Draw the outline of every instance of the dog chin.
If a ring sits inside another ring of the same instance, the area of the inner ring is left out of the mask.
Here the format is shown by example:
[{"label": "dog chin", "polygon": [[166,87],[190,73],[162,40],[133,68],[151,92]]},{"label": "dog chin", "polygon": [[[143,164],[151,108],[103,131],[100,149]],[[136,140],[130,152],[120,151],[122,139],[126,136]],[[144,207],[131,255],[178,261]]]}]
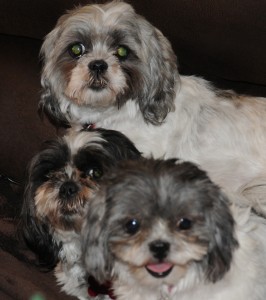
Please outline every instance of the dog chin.
[{"label": "dog chin", "polygon": [[116,93],[109,88],[107,87],[102,88],[100,87],[92,86],[94,87],[87,87],[80,91],[79,92],[69,93],[66,90],[66,95],[69,100],[78,106],[84,106],[92,108],[104,108],[115,105],[116,101]]},{"label": "dog chin", "polygon": [[130,284],[134,283],[140,286],[146,286],[146,288],[157,288],[159,284],[163,283],[169,286],[175,286],[178,281],[185,277],[186,277],[187,269],[185,266],[174,265],[173,263],[164,263],[152,264],[148,264],[144,266],[135,268],[131,266],[121,266],[118,262],[117,264],[120,278],[124,278],[128,277],[129,272],[132,277],[129,281]]}]

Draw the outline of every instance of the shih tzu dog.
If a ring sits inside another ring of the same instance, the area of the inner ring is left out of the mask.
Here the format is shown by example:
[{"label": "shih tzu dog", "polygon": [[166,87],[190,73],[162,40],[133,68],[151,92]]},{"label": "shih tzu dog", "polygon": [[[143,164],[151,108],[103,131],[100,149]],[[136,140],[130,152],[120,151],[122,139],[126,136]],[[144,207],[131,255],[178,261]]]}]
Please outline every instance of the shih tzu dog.
[{"label": "shih tzu dog", "polygon": [[84,260],[87,269],[101,282],[112,279],[114,293],[117,300],[161,300],[165,299],[180,300],[250,300],[266,300],[266,219],[251,212],[250,207],[232,205],[232,199],[225,195],[218,186],[211,181],[204,171],[189,162],[178,162],[173,159],[165,160],[144,159],[138,161],[124,162],[107,175],[101,189],[89,204],[90,211],[82,231]]},{"label": "shih tzu dog", "polygon": [[119,161],[125,159],[136,159],[140,157],[140,153],[128,139],[120,133],[112,130],[97,129],[78,132],[71,131],[63,137],[49,143],[46,148],[34,157],[30,164],[28,181],[25,191],[25,197],[22,212],[22,228],[24,237],[28,245],[38,256],[40,263],[51,268],[55,267],[55,274],[58,282],[62,287],[63,291],[80,299],[89,299],[87,274],[80,262],[81,253],[80,232],[87,204],[100,186],[102,176]]},{"label": "shih tzu dog", "polygon": [[56,125],[71,126],[90,124],[97,127],[119,130],[128,136],[145,156],[152,154],[155,158],[166,158],[177,157],[196,163],[207,172],[213,181],[231,191],[239,191],[249,197],[257,211],[266,214],[266,133],[266,99],[241,96],[229,91],[217,90],[209,83],[201,78],[193,76],[179,76],[177,67],[176,58],[169,42],[160,31],[135,12],[129,4],[119,1],[115,1],[100,5],[88,5],[76,8],[61,17],[55,27],[46,37],[41,50],[43,60],[42,83],[43,90],[39,107]]}]

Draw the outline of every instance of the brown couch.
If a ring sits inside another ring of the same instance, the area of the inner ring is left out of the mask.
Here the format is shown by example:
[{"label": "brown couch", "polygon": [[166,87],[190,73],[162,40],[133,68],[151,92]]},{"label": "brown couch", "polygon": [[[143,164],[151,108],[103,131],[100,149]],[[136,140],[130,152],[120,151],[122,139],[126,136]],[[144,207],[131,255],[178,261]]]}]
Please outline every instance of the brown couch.
[{"label": "brown couch", "polygon": [[[43,38],[53,27],[58,17],[66,10],[78,4],[90,3],[83,0],[16,0],[10,1],[0,0],[0,144],[0,243],[1,247],[0,258],[0,299],[28,299],[32,294],[40,292],[48,299],[73,299],[59,292],[52,274],[41,272],[30,264],[32,256],[18,240],[14,234],[20,208],[26,167],[29,160],[39,149],[43,141],[56,135],[58,131],[50,125],[47,120],[41,121],[37,113],[37,108],[40,92],[40,73],[41,65],[38,55]],[[184,74],[197,74],[213,81],[218,87],[234,89],[239,92],[247,94],[266,96],[266,1],[234,0],[200,0],[130,0],[137,12],[143,15],[163,32],[170,40],[178,56],[180,72]],[[12,183],[8,178],[17,181],[19,185]]]}]

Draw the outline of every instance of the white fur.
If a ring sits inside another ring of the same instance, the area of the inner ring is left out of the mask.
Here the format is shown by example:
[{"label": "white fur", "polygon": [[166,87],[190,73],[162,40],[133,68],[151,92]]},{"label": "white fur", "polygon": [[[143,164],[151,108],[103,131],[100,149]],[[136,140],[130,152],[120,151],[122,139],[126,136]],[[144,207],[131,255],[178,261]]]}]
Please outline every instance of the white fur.
[{"label": "white fur", "polygon": [[[251,98],[241,104],[238,108],[233,100],[217,97],[214,92],[209,86],[208,82],[200,78],[194,77],[181,76],[181,88],[175,100],[175,111],[168,114],[163,124],[159,126],[152,125],[145,122],[135,102],[130,100],[119,110],[112,107],[100,113],[96,113],[88,108],[73,107],[72,114],[76,117],[76,121],[95,123],[97,127],[105,127],[111,129],[119,130],[128,136],[146,157],[152,154],[155,158],[162,157],[167,158],[176,157],[194,162],[207,171],[212,180],[228,190],[237,191],[257,177],[263,178],[265,185],[266,175],[266,153],[265,149],[266,143],[266,102],[264,98]],[[262,199],[266,203],[266,199]]]},{"label": "white fur", "polygon": [[[237,107],[234,99],[218,98],[205,80],[192,76],[181,76],[181,88],[175,100],[175,111],[168,114],[163,124],[159,126],[146,123],[134,101],[128,101],[119,111],[115,108],[110,108],[100,114],[85,109],[73,111],[81,122],[87,118],[98,127],[120,130],[132,140],[140,151],[146,156],[153,155],[156,159],[161,157],[168,158],[175,157],[194,162],[207,171],[212,180],[227,190],[234,191],[242,191],[243,187],[256,178],[260,178],[262,184],[266,184],[266,153],[265,149],[266,143],[266,100],[262,98],[249,98]],[[266,214],[266,197],[260,197],[260,212]],[[251,201],[257,201],[253,197],[253,192],[249,194]]]},{"label": "white fur", "polygon": [[67,231],[57,230],[55,233],[54,238],[59,241],[63,242],[59,255],[59,262],[55,269],[55,276],[57,280],[57,283],[61,286],[61,290],[67,294],[76,297],[81,300],[110,300],[109,295],[99,295],[91,298],[88,293],[88,275],[86,270],[82,261],[82,252],[81,239],[80,234],[73,231]]},{"label": "white fur", "polygon": [[81,300],[85,300],[90,299],[88,296],[88,290],[87,273],[82,264],[81,263],[81,246],[80,235],[72,231],[59,231],[55,234],[55,238],[63,243],[60,251],[59,258],[60,260],[55,269],[55,275],[57,279],[58,284],[61,286],[61,290],[65,292],[70,295],[74,296]]}]

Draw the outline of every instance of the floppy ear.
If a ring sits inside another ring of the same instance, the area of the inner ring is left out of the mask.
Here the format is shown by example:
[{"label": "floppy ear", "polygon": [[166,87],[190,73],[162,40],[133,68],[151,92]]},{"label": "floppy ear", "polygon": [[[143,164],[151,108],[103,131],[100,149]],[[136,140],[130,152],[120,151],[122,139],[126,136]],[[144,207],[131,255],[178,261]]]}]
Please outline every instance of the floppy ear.
[{"label": "floppy ear", "polygon": [[50,87],[49,80],[44,78],[42,78],[42,92],[41,99],[38,106],[38,112],[41,118],[45,115],[52,124],[57,127],[62,127],[67,128],[71,127],[69,122],[65,117],[61,110],[55,95],[53,93]]},{"label": "floppy ear", "polygon": [[229,208],[227,199],[224,194],[220,193],[214,201],[214,208],[209,213],[207,218],[209,228],[212,228],[211,240],[207,257],[207,277],[211,282],[215,282],[223,277],[225,273],[229,270],[233,256],[233,252],[238,245],[234,232],[235,223]]},{"label": "floppy ear", "polygon": [[60,24],[62,23],[63,17],[61,17],[58,22],[56,27],[46,36],[40,52],[40,55],[43,62],[43,67],[41,77],[41,82],[42,88],[41,99],[39,103],[38,111],[40,116],[46,115],[50,122],[57,127],[70,127],[69,123],[60,109],[55,93],[52,89],[53,84],[51,84],[52,81],[55,85],[56,79],[56,72],[55,68],[56,64],[56,53],[55,51],[58,40],[61,33],[61,28]]},{"label": "floppy ear", "polygon": [[19,229],[20,234],[29,248],[31,250],[35,253],[38,259],[38,264],[43,267],[51,269],[57,264],[58,260],[58,254],[61,248],[61,245],[59,245],[55,242],[51,233],[48,226],[43,222],[36,217],[36,213],[34,201],[34,183],[29,182],[25,189],[24,196],[24,200],[22,208]]},{"label": "floppy ear", "polygon": [[94,277],[100,284],[102,284],[109,280],[113,266],[113,261],[110,253],[108,249],[108,228],[106,228],[106,217],[105,213],[106,209],[105,202],[105,197],[102,192],[101,195],[97,195],[91,202],[87,214],[87,219],[83,228],[82,233],[82,242],[83,258],[88,273]]},{"label": "floppy ear", "polygon": [[170,43],[162,33],[141,17],[138,18],[142,46],[144,53],[145,66],[143,72],[145,88],[144,86],[140,92],[139,105],[145,120],[155,125],[160,125],[170,111],[174,111],[174,101],[176,94],[176,86],[178,83],[178,79],[177,60]]}]

